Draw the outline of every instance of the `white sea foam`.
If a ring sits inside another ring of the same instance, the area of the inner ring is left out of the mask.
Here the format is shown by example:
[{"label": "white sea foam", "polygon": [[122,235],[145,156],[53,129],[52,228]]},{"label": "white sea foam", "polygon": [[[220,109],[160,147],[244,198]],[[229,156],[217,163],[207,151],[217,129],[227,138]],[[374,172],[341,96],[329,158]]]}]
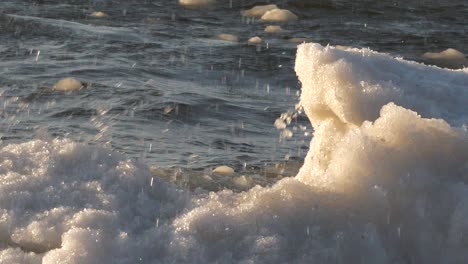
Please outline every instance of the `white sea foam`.
[{"label": "white sea foam", "polygon": [[[468,257],[465,240],[468,235],[468,171],[467,92],[468,72],[452,71],[405,61],[367,50],[326,47],[315,44],[302,44],[297,51],[296,70],[303,87],[300,103],[311,121],[315,131],[310,150],[298,176],[281,180],[271,187],[256,186],[243,193],[235,193],[229,190],[212,193],[182,191],[152,175],[144,165],[126,159],[124,155],[102,148],[83,145],[66,140],[34,141],[3,146],[0,151],[0,261],[28,263],[234,263],[463,263]],[[240,177],[236,182],[242,186],[249,186],[252,180]]]}]

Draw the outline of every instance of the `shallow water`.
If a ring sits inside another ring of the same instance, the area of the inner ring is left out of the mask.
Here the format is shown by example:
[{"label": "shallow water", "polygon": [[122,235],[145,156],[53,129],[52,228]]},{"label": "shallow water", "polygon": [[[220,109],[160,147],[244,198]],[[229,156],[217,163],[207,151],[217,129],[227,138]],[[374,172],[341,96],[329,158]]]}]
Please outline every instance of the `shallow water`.
[{"label": "shallow water", "polygon": [[[281,23],[284,32],[269,34],[262,31],[268,23],[241,17],[240,12],[255,5],[257,1],[221,1],[209,7],[183,8],[175,1],[2,1],[0,10],[0,263],[311,263],[464,263],[468,258],[466,249],[468,206],[467,69],[454,71],[406,61],[422,61],[422,53],[453,48],[467,54],[466,1],[393,1],[387,4],[374,1],[275,1],[277,5],[299,14],[298,22]],[[55,82],[70,75],[87,84],[81,91],[66,93],[51,90]],[[297,51],[297,37],[314,43],[349,46],[363,49],[323,47],[317,44],[303,45]],[[233,175],[214,174],[211,169],[222,164],[234,167]],[[221,33],[238,35],[241,42],[222,41],[214,37]],[[258,35],[265,41],[259,45],[246,44],[249,38]],[[110,14],[105,18],[93,18],[89,15],[96,9]]]}]

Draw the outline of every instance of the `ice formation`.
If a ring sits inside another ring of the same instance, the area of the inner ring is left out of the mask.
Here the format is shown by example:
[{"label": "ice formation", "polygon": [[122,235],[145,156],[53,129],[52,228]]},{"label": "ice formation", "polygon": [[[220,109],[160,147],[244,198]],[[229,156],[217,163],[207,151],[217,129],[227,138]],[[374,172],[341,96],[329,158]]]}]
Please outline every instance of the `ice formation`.
[{"label": "ice formation", "polygon": [[264,31],[268,33],[275,33],[283,31],[284,30],[280,27],[282,26],[274,25],[269,25],[265,27]]},{"label": "ice formation", "polygon": [[235,35],[231,34],[227,34],[223,33],[224,34],[220,34],[216,35],[216,38],[221,40],[233,42],[237,42],[239,41],[239,37]]},{"label": "ice formation", "polygon": [[75,91],[79,90],[83,88],[83,84],[78,80],[75,78],[71,77],[67,77],[60,80],[55,84],[54,84],[53,88],[54,90],[67,92],[71,91]]},{"label": "ice formation", "polygon": [[249,38],[248,42],[252,44],[260,44],[262,43],[262,39],[260,37],[257,36]]},{"label": "ice formation", "polygon": [[128,160],[120,154],[106,149],[87,146],[66,140],[58,140],[48,141],[34,140],[24,143],[5,146],[0,149],[0,263],[106,263],[138,263],[141,257],[157,259],[161,256],[159,249],[165,247],[167,232],[168,219],[174,218],[185,206],[189,200],[187,195],[165,183],[150,173],[146,166]]},{"label": "ice formation", "polygon": [[242,14],[244,16],[253,17],[257,17],[259,18],[263,16],[266,12],[271,10],[274,9],[278,9],[278,7],[274,4],[268,4],[270,5],[266,5],[256,6],[250,9],[243,11]]},{"label": "ice formation", "polygon": [[[466,242],[468,235],[468,134],[466,127],[468,116],[468,71],[443,69],[401,60],[365,49],[323,47],[317,44],[301,44],[297,52],[296,71],[303,86],[300,104],[310,120],[315,131],[305,163],[296,177],[282,179],[271,187],[256,186],[242,193],[235,193],[229,190],[207,193],[202,191],[188,192],[180,190],[158,178],[144,165],[104,148],[88,146],[66,140],[37,140],[0,147],[0,262],[16,263],[303,263],[464,263],[468,257]],[[236,182],[241,186],[251,186],[250,178],[241,176]]]},{"label": "ice formation", "polygon": [[234,173],[234,169],[228,166],[224,165],[220,166],[219,166],[214,169],[213,170],[212,172],[217,174],[228,175],[232,174]]},{"label": "ice formation", "polygon": [[287,40],[290,42],[295,43],[304,43],[309,41],[309,39],[305,38],[298,37],[294,37]]},{"label": "ice formation", "polygon": [[427,52],[423,54],[423,58],[426,62],[437,65],[442,67],[453,68],[459,68],[468,67],[468,61],[463,53],[455,49],[449,48],[441,52]]},{"label": "ice formation", "polygon": [[217,1],[213,0],[179,0],[179,4],[183,6],[190,7],[194,7],[210,5],[215,3]]},{"label": "ice formation", "polygon": [[96,11],[90,14],[91,17],[100,18],[104,18],[109,16],[108,14],[101,11]]},{"label": "ice formation", "polygon": [[265,21],[274,22],[285,22],[298,20],[298,19],[297,15],[296,15],[290,11],[285,9],[274,9],[267,11],[262,17],[261,15],[261,20]]}]

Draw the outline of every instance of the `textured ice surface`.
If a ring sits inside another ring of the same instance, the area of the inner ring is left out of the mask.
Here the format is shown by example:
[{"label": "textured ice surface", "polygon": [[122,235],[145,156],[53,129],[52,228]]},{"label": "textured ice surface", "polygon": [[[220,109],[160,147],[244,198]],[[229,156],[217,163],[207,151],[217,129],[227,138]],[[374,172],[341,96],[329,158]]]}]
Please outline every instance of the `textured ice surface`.
[{"label": "textured ice surface", "polygon": [[[145,166],[129,161],[120,154],[104,149],[82,145],[66,140],[54,140],[49,142],[37,140],[24,143],[6,146],[0,149],[0,263],[41,263],[36,261],[43,258],[43,263],[96,263],[100,261],[104,263],[136,263],[140,256],[160,257],[158,248],[165,247],[164,231],[169,219],[175,217],[184,207],[188,200],[187,194],[171,187],[152,175]],[[147,246],[141,248],[141,242]],[[141,255],[140,251],[147,252]]]},{"label": "textured ice surface", "polygon": [[[315,132],[308,155],[298,176],[281,180],[271,187],[256,186],[242,193],[235,193],[229,190],[207,193],[200,190],[190,193],[178,189],[152,174],[144,164],[129,160],[123,155],[109,150],[57,139],[49,141],[37,140],[0,147],[0,263],[302,263],[464,263],[468,257],[466,246],[468,234],[468,175],[467,90],[468,72],[452,71],[405,61],[367,50],[325,47],[315,44],[304,44],[299,47],[295,69],[303,86],[300,103],[311,121]],[[250,186],[249,178],[237,179],[239,186]]]}]

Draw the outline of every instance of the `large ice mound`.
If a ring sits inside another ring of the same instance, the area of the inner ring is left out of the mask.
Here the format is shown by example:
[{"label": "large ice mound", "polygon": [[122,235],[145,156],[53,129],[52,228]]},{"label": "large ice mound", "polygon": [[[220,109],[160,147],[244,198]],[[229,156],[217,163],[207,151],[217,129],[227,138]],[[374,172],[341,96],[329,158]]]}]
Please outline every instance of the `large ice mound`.
[{"label": "large ice mound", "polygon": [[300,104],[310,119],[315,132],[304,166],[296,177],[282,179],[271,187],[255,187],[243,193],[235,193],[229,190],[208,193],[200,191],[191,194],[177,189],[152,175],[145,166],[104,148],[87,146],[66,140],[34,141],[0,147],[0,262],[16,263],[312,263],[464,263],[468,258],[466,243],[468,236],[468,175],[467,89],[468,72],[447,70],[406,61],[368,50],[326,47],[315,44],[299,45],[295,69],[303,86]]},{"label": "large ice mound", "polygon": [[[160,248],[166,247],[164,239],[168,219],[174,218],[184,207],[187,202],[187,195],[154,177],[145,166],[128,160],[122,155],[103,148],[91,147],[65,140],[56,140],[50,141],[34,140],[26,143],[5,146],[0,149],[0,263],[119,263],[114,258],[119,259],[120,263],[137,263],[140,258],[155,259],[160,256]],[[157,239],[150,242],[152,237]]]}]

